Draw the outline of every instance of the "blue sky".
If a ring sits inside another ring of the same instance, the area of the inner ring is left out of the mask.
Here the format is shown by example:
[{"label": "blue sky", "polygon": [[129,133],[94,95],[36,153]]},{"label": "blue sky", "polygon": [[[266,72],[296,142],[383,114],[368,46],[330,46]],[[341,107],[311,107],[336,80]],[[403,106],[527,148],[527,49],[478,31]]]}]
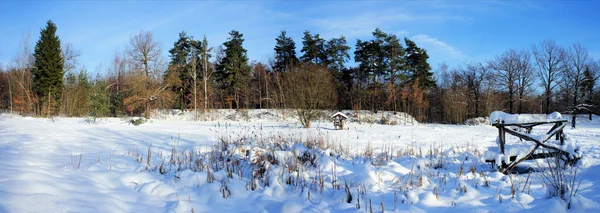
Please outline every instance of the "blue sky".
[{"label": "blue sky", "polygon": [[58,33],[63,43],[71,43],[75,49],[80,51],[79,64],[92,73],[103,72],[116,52],[122,52],[128,43],[130,37],[141,30],[151,31],[163,48],[163,57],[168,58],[168,51],[182,30],[199,39],[205,34],[211,46],[222,44],[227,38],[233,28],[244,34],[245,44],[250,60],[266,62],[273,55],[274,39],[284,29],[296,42],[297,51],[302,48],[301,39],[303,31],[308,30],[327,39],[344,35],[353,51],[357,39],[370,39],[372,31],[377,27],[388,33],[394,33],[400,37],[408,37],[427,50],[430,56],[430,63],[435,70],[442,61],[454,67],[468,61],[485,61],[511,48],[519,49],[529,48],[545,39],[554,39],[559,45],[566,46],[579,42],[589,49],[590,55],[596,59],[600,58],[600,4],[595,1],[536,1],[532,2],[512,1],[223,1],[175,1],[171,2],[153,1],[12,1],[0,1],[0,63],[5,66],[10,65],[18,50],[23,37],[30,32],[30,50],[34,46],[41,29],[50,18],[58,27]]}]

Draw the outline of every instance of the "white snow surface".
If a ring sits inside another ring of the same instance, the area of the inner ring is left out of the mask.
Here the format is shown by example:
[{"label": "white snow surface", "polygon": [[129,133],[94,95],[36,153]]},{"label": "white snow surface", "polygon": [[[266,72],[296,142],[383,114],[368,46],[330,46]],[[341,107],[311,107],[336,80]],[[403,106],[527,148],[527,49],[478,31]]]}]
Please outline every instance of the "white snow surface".
[{"label": "white snow surface", "polygon": [[[600,212],[600,206],[600,117],[591,122],[580,116],[577,129],[564,128],[570,141],[576,141],[583,156],[581,163],[582,181],[578,196],[571,198],[571,210],[566,209],[566,202],[556,197],[546,198],[546,188],[536,174],[532,172],[530,191],[521,189],[513,196],[509,176],[493,171],[490,165],[484,162],[484,151],[496,146],[497,129],[491,126],[478,126],[401,123],[397,125],[387,125],[352,122],[347,124],[348,130],[334,130],[332,122],[315,122],[311,128],[304,129],[294,120],[255,119],[250,121],[233,121],[221,118],[214,121],[192,121],[174,116],[151,120],[139,126],[130,125],[126,119],[114,118],[101,119],[95,124],[88,124],[84,118],[36,118],[0,114],[0,212],[192,212],[311,212],[369,212],[368,204],[371,199],[373,212],[397,212]],[[214,182],[208,183],[208,173],[184,167],[180,170],[168,163],[171,152],[210,153],[222,138],[230,138],[240,145],[229,147],[231,157],[244,165],[241,176],[236,173],[230,179],[224,170],[213,172]],[[315,166],[305,166],[306,188],[286,184],[285,179],[292,176],[284,172],[295,159],[306,153],[316,156]],[[279,162],[267,165],[271,172],[266,178],[271,182],[268,186],[260,184],[253,191],[248,187],[252,180],[250,162],[256,162],[264,153],[272,153]],[[313,149],[292,141],[301,141],[316,137],[338,147],[345,147],[354,157],[340,153],[337,148]],[[265,142],[287,141],[290,145],[282,149],[262,149],[257,144]],[[317,173],[324,177],[324,191],[315,186]],[[348,184],[353,197],[351,202],[347,204],[344,183]],[[507,143],[525,146],[529,143],[520,141],[515,138],[507,137]],[[527,174],[510,176],[524,185]],[[370,146],[373,150],[373,158],[364,156]],[[159,166],[166,165],[167,172],[161,175]],[[223,198],[223,188],[228,189],[229,197]],[[383,156],[384,150],[390,156],[386,162]],[[550,127],[541,127],[539,132],[547,131]],[[341,185],[339,190],[332,186],[336,183]],[[272,114],[279,114],[274,111],[262,111]],[[441,168],[433,166],[441,161]],[[489,180],[489,188],[482,184]]]},{"label": "white snow surface", "polygon": [[524,123],[528,122],[547,121],[551,121],[564,120],[562,116],[559,112],[554,112],[548,115],[542,114],[511,114],[500,111],[495,111],[490,114],[489,120],[491,124],[497,123],[498,122],[502,123],[503,122],[507,124]]}]

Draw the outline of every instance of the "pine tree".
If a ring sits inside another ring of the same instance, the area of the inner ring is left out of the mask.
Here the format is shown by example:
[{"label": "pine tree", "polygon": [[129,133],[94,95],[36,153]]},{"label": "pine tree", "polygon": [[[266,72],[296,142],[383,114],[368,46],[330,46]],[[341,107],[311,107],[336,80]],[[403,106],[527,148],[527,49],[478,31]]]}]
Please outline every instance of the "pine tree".
[{"label": "pine tree", "polygon": [[300,59],[302,62],[315,64],[320,65],[328,64],[325,51],[325,40],[321,38],[319,34],[311,35],[309,31],[305,31],[302,43],[303,43],[303,48],[300,50],[303,54]]},{"label": "pine tree", "polygon": [[377,27],[376,30],[372,33],[375,39],[371,41],[372,49],[372,62],[374,66],[374,72],[376,79],[376,85],[379,87],[383,86],[386,76],[387,72],[389,69],[389,54],[387,51],[387,46],[386,42],[388,35]]},{"label": "pine tree", "polygon": [[405,81],[406,77],[405,73],[400,72],[404,69],[405,62],[404,57],[405,51],[396,35],[388,34],[385,39],[385,44],[384,48],[386,53],[388,64],[388,75],[387,79],[389,83],[388,84],[388,103],[390,104],[390,108],[396,111],[398,110],[397,105],[397,89],[396,85]]},{"label": "pine tree", "polygon": [[368,41],[364,41],[358,40],[356,45],[355,60],[359,65],[359,71],[358,69],[359,78],[364,79],[367,83],[366,89],[369,89],[367,96],[371,105],[371,110],[375,111],[382,108],[381,104],[384,100],[385,96],[383,86],[385,82],[385,78],[386,70],[388,70],[389,61],[387,55],[388,55],[385,48],[387,35],[378,28],[372,33],[374,38],[375,39]]},{"label": "pine tree", "polygon": [[350,48],[347,44],[346,38],[343,35],[339,38],[333,38],[328,41],[326,45],[326,57],[329,64],[328,68],[336,73],[336,75],[340,75],[346,61],[350,59],[348,52]]},{"label": "pine tree", "polygon": [[431,71],[431,67],[427,61],[429,57],[425,49],[422,49],[417,46],[415,42],[407,38],[405,38],[406,47],[405,51],[406,55],[405,57],[406,63],[406,69],[408,70],[409,74],[410,81],[413,82],[418,79],[419,83],[419,87],[422,89],[427,89],[435,85],[435,81],[433,78],[433,74]]},{"label": "pine tree", "polygon": [[178,41],[174,42],[174,47],[169,50],[171,61],[170,60],[170,65],[184,65],[188,63],[187,58],[189,54],[189,50],[190,38],[185,31],[179,32],[179,36]]},{"label": "pine tree", "polygon": [[239,105],[242,95],[246,89],[247,85],[246,83],[248,79],[250,68],[248,64],[248,59],[246,54],[247,50],[243,48],[243,36],[244,35],[233,29],[230,33],[230,38],[222,44],[225,46],[225,55],[217,67],[217,81],[220,85],[228,99],[235,101],[235,107],[239,109]]},{"label": "pine tree", "polygon": [[373,32],[374,39],[369,41],[365,41],[357,40],[355,55],[355,60],[359,65],[360,72],[368,78],[370,78],[371,83],[373,87],[380,87],[383,82],[384,78],[385,72],[388,68],[388,64],[387,55],[385,47],[385,42],[387,35],[378,28]]},{"label": "pine tree", "polygon": [[53,114],[57,112],[58,107],[56,106],[61,96],[64,85],[63,84],[64,69],[63,68],[64,64],[61,54],[61,46],[59,37],[56,34],[57,26],[49,19],[45,28],[42,29],[40,33],[40,39],[37,41],[33,55],[35,60],[32,72],[33,89],[40,99],[44,102],[43,106],[45,106],[48,114]]},{"label": "pine tree", "polygon": [[177,107],[181,109],[186,109],[190,101],[187,98],[190,93],[189,86],[190,79],[186,71],[189,62],[188,60],[190,52],[190,38],[184,30],[179,35],[179,39],[175,42],[173,47],[169,51],[171,60],[169,63],[169,68],[166,74],[168,76],[172,76],[176,80],[171,88],[172,91],[176,93],[178,97],[176,103]]},{"label": "pine tree", "polygon": [[177,76],[177,81],[173,83],[172,90],[179,95],[177,103],[182,110],[192,105],[196,110],[197,106],[197,93],[198,89],[197,86],[203,61],[201,58],[202,42],[193,38],[184,31],[179,34],[179,39],[174,43],[174,47],[169,51],[171,59],[167,75],[173,75]]},{"label": "pine tree", "polygon": [[281,33],[276,39],[276,45],[274,49],[275,51],[275,65],[273,69],[279,72],[283,72],[287,71],[289,66],[298,63],[298,58],[296,57],[295,46],[295,42],[291,38],[286,35],[286,31],[281,31]]}]

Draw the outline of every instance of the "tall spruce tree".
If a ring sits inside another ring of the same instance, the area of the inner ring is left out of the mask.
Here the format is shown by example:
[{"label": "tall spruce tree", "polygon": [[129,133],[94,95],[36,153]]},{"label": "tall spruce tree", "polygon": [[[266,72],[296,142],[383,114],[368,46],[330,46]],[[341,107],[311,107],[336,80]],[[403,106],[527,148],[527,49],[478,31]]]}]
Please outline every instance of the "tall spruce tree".
[{"label": "tall spruce tree", "polygon": [[239,108],[240,101],[247,86],[247,82],[250,70],[248,63],[247,50],[243,48],[243,36],[244,35],[233,29],[229,34],[230,36],[227,41],[222,44],[225,46],[225,55],[217,67],[216,73],[217,77],[217,81],[227,97],[235,102],[235,108]]},{"label": "tall spruce tree", "polygon": [[64,69],[63,70],[64,62],[61,53],[61,45],[59,37],[56,34],[57,26],[49,19],[45,28],[42,29],[40,33],[40,38],[37,42],[34,51],[34,67],[32,70],[32,77],[33,89],[41,100],[46,109],[48,114],[53,114],[57,112],[57,108],[58,100],[60,99],[64,85],[63,83]]},{"label": "tall spruce tree", "polygon": [[286,31],[281,31],[281,33],[276,39],[276,45],[274,49],[275,51],[275,64],[273,69],[280,72],[284,72],[288,70],[290,66],[295,64],[298,62],[298,58],[296,56],[295,48],[295,43],[290,37],[286,35]]}]

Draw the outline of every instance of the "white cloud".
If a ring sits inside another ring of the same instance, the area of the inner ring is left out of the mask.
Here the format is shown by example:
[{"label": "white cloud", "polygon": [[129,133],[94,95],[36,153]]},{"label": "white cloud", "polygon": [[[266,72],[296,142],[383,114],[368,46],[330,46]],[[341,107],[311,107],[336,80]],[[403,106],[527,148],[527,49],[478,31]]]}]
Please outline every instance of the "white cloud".
[{"label": "white cloud", "polygon": [[379,27],[385,32],[391,30],[395,30],[396,35],[401,36],[408,34],[408,32],[404,30],[398,30],[398,24],[409,26],[414,26],[419,24],[432,23],[440,23],[452,20],[456,20],[460,21],[466,19],[460,16],[449,16],[426,14],[425,15],[421,14],[417,15],[408,11],[385,10],[385,11],[358,13],[358,15],[348,13],[340,14],[339,16],[323,18],[305,18],[308,22],[308,24],[316,27],[322,35],[336,36],[342,33],[348,37],[357,37],[370,36],[375,29]]},{"label": "white cloud", "polygon": [[412,36],[411,39],[421,46],[425,47],[428,51],[429,52],[433,51],[440,52],[447,54],[451,56],[451,58],[458,59],[463,59],[467,57],[461,52],[454,47],[444,42],[437,39],[438,38],[431,37],[427,35],[421,34],[418,35]]}]

